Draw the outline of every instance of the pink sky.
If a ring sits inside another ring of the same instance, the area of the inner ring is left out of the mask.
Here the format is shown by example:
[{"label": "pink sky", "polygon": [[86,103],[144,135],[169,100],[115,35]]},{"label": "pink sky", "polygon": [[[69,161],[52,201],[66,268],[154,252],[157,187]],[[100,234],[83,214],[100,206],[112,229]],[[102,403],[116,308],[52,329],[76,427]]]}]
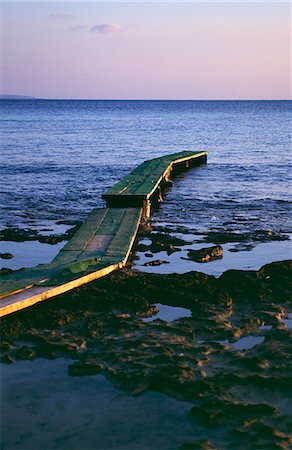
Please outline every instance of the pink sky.
[{"label": "pink sky", "polygon": [[29,95],[43,98],[136,99],[289,99],[291,94],[291,44],[290,3],[277,2],[241,3],[195,3],[85,3],[77,2],[23,3],[7,2],[1,5],[2,15],[1,52],[1,94]]}]

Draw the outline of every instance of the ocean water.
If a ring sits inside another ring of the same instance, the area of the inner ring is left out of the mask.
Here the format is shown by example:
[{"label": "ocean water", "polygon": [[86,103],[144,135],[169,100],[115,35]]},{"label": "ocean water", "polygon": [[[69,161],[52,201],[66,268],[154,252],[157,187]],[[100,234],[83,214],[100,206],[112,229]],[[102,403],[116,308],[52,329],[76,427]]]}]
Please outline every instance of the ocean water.
[{"label": "ocean water", "polygon": [[209,152],[208,163],[179,176],[158,211],[153,213],[154,224],[172,227],[174,231],[182,227],[188,228],[194,234],[226,231],[240,233],[250,233],[252,242],[254,233],[265,232],[288,235],[292,232],[289,218],[291,207],[290,187],[291,183],[291,120],[292,102],[288,101],[101,101],[1,100],[1,183],[2,203],[1,228],[11,226],[44,228],[48,222],[63,220],[83,221],[92,208],[105,206],[100,196],[105,190],[146,159],[184,150],[205,150]]},{"label": "ocean water", "polygon": [[[249,448],[289,448],[291,405],[287,391],[289,383],[289,330],[291,323],[291,306],[288,302],[288,286],[276,285],[283,274],[274,269],[260,281],[260,291],[247,285],[246,296],[225,294],[215,289],[214,279],[204,288],[204,276],[192,274],[198,282],[198,297],[190,295],[189,276],[180,284],[177,275],[171,285],[174,298],[161,297],[150,280],[143,295],[143,279],[134,288],[133,303],[111,302],[111,294],[103,300],[103,291],[92,284],[69,297],[57,298],[3,319],[2,326],[2,417],[2,449],[74,449],[92,448],[117,449],[216,448],[220,449]],[[160,206],[152,215],[153,235],[141,236],[140,241],[149,244],[155,233],[163,231],[187,243],[169,257],[165,251],[152,256],[169,263],[154,267],[142,265],[150,259],[141,251],[133,269],[166,273],[195,270],[217,275],[230,268],[251,269],[275,260],[288,259],[291,230],[290,161],[292,102],[247,102],[75,101],[1,101],[1,183],[2,203],[1,228],[9,226],[39,230],[42,236],[65,234],[68,226],[58,221],[83,221],[92,208],[104,206],[101,193],[144,160],[182,150],[209,150],[208,163],[179,175]],[[15,254],[12,259],[2,259],[2,266],[14,269],[50,261],[65,242],[52,245],[36,241],[2,242],[1,252]],[[223,245],[223,259],[204,264],[186,260],[188,250],[218,243]],[[121,285],[111,279],[117,292]]]}]

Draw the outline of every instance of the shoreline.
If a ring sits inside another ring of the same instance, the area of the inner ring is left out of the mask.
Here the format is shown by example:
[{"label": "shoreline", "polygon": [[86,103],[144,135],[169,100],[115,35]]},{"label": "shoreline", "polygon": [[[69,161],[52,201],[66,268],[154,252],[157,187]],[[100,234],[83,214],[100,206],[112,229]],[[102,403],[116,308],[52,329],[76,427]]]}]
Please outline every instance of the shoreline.
[{"label": "shoreline", "polygon": [[[275,262],[283,261],[292,257],[292,234],[280,232],[275,233],[270,230],[261,230],[237,234],[232,231],[218,231],[196,232],[178,224],[174,229],[155,222],[145,229],[140,230],[130,258],[130,266],[135,270],[147,273],[167,274],[176,273],[183,274],[193,270],[218,277],[228,270],[259,270],[261,266]],[[1,249],[0,270],[4,276],[6,269],[14,271],[50,262],[80,227],[82,222],[76,221],[59,221],[55,223],[51,221],[47,225],[43,222],[40,227],[6,227],[1,229]],[[223,258],[212,260],[207,263],[192,261],[188,256],[188,251],[211,247],[219,244],[223,249]],[[150,262],[159,260],[157,265]]]},{"label": "shoreline", "polygon": [[[232,448],[239,442],[243,449],[259,441],[265,449],[276,443],[281,448],[288,448],[290,444],[287,391],[289,376],[289,345],[288,334],[291,327],[291,305],[290,301],[292,260],[265,265],[258,271],[227,271],[218,278],[198,272],[171,275],[147,274],[124,269],[76,290],[2,319],[2,364],[9,365],[12,378],[25,366],[29,372],[29,379],[38,397],[45,395],[46,387],[38,383],[38,371],[33,371],[43,359],[49,369],[40,369],[44,380],[63,357],[62,382],[58,392],[66,397],[72,379],[83,379],[88,388],[86,392],[79,386],[78,391],[81,401],[95,395],[95,389],[90,380],[100,376],[121,392],[116,402],[126,394],[138,406],[138,398],[144,399],[142,411],[149,405],[147,398],[155,393],[179,402],[188,402],[189,408],[185,410],[181,425],[191,427],[194,438],[186,442],[182,436],[181,448]],[[8,396],[9,407],[13,408],[19,401]],[[28,407],[25,414],[32,418],[36,412]],[[80,438],[76,434],[74,448],[80,448]],[[70,442],[71,436],[67,436],[62,444],[62,448],[69,448],[64,442]],[[63,434],[63,426],[56,429],[57,437]],[[132,430],[129,442],[138,436]],[[7,437],[14,440],[15,428],[13,433]],[[26,399],[24,391],[19,397]],[[259,428],[266,432],[259,434]]]},{"label": "shoreline", "polygon": [[[292,285],[292,280],[290,276],[292,271],[292,259],[265,265],[259,271],[229,270],[225,272],[218,278],[201,272],[193,271],[182,274],[158,274],[138,272],[128,268],[113,272],[106,277],[49,300],[44,303],[37,304],[30,308],[2,318],[2,339],[12,339],[16,338],[21,340],[21,334],[27,335],[29,328],[49,331],[56,332],[56,327],[61,330],[63,326],[72,332],[75,319],[79,323],[78,314],[81,313],[80,321],[89,314],[114,310],[113,314],[122,319],[132,319],[136,324],[136,318],[140,321],[153,316],[155,320],[158,309],[154,304],[159,300],[162,305],[185,308],[192,312],[196,311],[200,306],[212,309],[223,309],[223,322],[234,313],[233,304],[244,300],[244,307],[255,307],[259,310],[274,300],[280,306],[272,305],[273,313],[267,313],[263,311],[262,318],[250,319],[250,328],[246,324],[243,331],[239,332],[236,326],[234,331],[230,325],[224,330],[219,327],[217,338],[221,338],[222,330],[225,337],[234,341],[247,332],[256,331],[258,325],[270,325],[282,328],[284,317],[288,318],[290,302],[289,290]],[[29,354],[28,359],[43,356],[41,347],[38,352]],[[215,331],[218,323],[211,318]],[[48,324],[45,318],[51,316],[52,322]],[[10,361],[4,349],[4,360]],[[59,321],[59,317],[69,316],[64,320]],[[213,316],[209,314],[204,320],[208,320]],[[18,353],[13,351],[14,356],[18,359]],[[194,319],[192,314],[186,317]],[[62,332],[59,337],[62,341]]]}]

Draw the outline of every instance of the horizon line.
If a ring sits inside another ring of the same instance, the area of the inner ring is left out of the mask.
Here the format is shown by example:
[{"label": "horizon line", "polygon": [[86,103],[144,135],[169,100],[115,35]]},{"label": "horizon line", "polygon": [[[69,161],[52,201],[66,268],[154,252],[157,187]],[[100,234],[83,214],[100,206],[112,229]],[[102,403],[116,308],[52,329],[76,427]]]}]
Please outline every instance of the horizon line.
[{"label": "horizon line", "polygon": [[60,101],[154,101],[163,101],[168,102],[175,101],[179,101],[183,102],[188,101],[246,101],[291,101],[292,98],[273,98],[269,99],[265,98],[248,98],[244,99],[240,98],[234,98],[230,99],[222,98],[188,99],[183,99],[179,98],[175,99],[153,98],[149,99],[145,98],[62,98],[54,97],[56,98],[38,97],[30,96],[26,95],[4,94],[0,94],[0,100],[37,100]]}]

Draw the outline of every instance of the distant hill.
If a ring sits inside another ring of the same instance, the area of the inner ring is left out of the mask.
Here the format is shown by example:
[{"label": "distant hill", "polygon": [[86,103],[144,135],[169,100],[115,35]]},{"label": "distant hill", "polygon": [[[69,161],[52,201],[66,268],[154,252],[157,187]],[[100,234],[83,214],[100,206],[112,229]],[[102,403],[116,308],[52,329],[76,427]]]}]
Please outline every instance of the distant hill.
[{"label": "distant hill", "polygon": [[15,95],[7,95],[3,94],[2,96],[0,93],[0,100],[16,100],[20,99],[18,100],[31,99],[35,99],[36,97],[27,96]]}]

